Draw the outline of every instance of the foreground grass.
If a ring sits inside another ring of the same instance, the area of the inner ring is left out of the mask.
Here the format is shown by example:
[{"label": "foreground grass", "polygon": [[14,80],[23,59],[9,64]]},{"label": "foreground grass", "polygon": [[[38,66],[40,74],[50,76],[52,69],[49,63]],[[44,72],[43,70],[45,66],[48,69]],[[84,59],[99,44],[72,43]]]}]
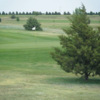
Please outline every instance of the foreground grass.
[{"label": "foreground grass", "polygon": [[1,83],[0,81],[0,99],[3,100],[90,100],[88,99],[95,100],[99,100],[100,98],[100,81],[99,79],[91,80],[90,81],[86,83],[82,81],[82,80],[70,75],[66,77],[67,76],[53,75],[55,73],[52,73],[52,75],[39,75],[38,72],[39,74],[38,70],[37,73],[38,75],[34,74],[36,73],[30,74],[32,75],[26,73],[26,74],[22,72],[21,73],[19,72],[5,71],[5,73],[0,74],[0,76],[4,77],[3,78]]},{"label": "foreground grass", "polygon": [[[58,36],[62,31],[58,29],[52,29],[48,26],[50,28],[46,28],[43,32],[36,32],[26,31],[16,26],[16,23],[13,24],[12,23],[10,28],[8,24],[8,28],[5,27],[6,25],[0,29],[0,100],[90,100],[88,99],[95,100],[99,100],[100,98],[100,78],[99,76],[92,78],[91,76],[89,81],[86,81],[80,78],[80,76],[75,76],[74,74],[70,73],[70,74],[63,71],[60,68],[52,59],[50,55],[50,52],[54,49],[52,48],[56,46],[59,47],[59,41]],[[58,16],[57,18],[61,19],[62,18]],[[12,26],[15,25],[15,27]]]}]

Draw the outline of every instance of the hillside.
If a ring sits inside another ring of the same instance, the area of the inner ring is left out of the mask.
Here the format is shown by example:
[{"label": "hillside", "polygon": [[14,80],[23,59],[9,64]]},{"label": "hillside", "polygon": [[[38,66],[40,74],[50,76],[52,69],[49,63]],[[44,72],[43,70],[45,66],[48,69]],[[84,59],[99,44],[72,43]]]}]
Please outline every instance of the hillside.
[{"label": "hillside", "polygon": [[[90,100],[88,99],[95,100],[99,100],[100,98],[100,78],[99,76],[93,77],[91,77],[89,81],[85,81],[80,78],[80,76],[76,76],[72,73],[67,73],[62,70],[61,69],[51,57],[50,53],[53,49],[53,47],[60,47],[59,43],[59,39],[58,36],[65,33],[62,30],[62,28],[67,27],[69,27],[71,23],[69,21],[67,17],[71,17],[70,16],[58,15],[48,15],[34,16],[32,17],[36,17],[41,24],[43,28],[43,31],[28,31],[24,30],[23,26],[26,22],[26,20],[31,16],[27,15],[28,16],[18,15],[20,19],[19,23],[15,20],[17,19],[12,19],[11,20],[10,15],[0,15],[0,19],[1,17],[2,21],[0,24],[0,100]],[[92,15],[94,16],[89,16],[91,20],[91,24],[90,24],[95,30],[99,25],[100,27],[100,16],[96,16]]]}]

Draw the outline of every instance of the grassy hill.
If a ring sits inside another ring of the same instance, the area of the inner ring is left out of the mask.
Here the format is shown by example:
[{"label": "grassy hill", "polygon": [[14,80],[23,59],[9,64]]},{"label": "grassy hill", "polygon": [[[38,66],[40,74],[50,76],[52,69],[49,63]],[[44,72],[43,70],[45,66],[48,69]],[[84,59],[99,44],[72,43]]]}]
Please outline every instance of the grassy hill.
[{"label": "grassy hill", "polygon": [[[58,36],[65,33],[62,30],[63,27],[69,27],[71,23],[68,20],[67,16],[50,15],[50,16],[45,15],[37,16],[32,16],[37,18],[41,24],[43,28],[43,32],[28,31],[24,30],[23,26],[26,22],[26,20],[31,16],[27,15],[29,16],[18,15],[21,21],[17,22],[16,19],[11,19],[9,15],[5,15],[5,16],[0,15],[0,18],[2,18],[2,22],[0,24],[0,100],[90,100],[88,99],[95,100],[99,100],[100,98],[100,77],[98,76],[93,78],[91,77],[89,81],[85,81],[80,78],[80,76],[75,76],[75,75],[71,73],[67,73],[60,69],[60,65],[59,67],[53,60],[50,55],[50,53],[53,49],[53,47],[59,47],[59,40]],[[89,16],[91,20],[91,24],[90,25],[96,29],[100,24],[100,16]]]}]

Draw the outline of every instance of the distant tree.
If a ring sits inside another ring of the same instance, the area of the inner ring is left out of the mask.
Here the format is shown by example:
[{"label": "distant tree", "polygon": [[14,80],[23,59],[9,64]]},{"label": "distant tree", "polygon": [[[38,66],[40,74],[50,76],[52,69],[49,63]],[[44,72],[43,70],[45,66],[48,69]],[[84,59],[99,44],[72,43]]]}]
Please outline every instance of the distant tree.
[{"label": "distant tree", "polygon": [[64,15],[71,15],[70,12],[66,12],[68,13],[64,12]]},{"label": "distant tree", "polygon": [[82,8],[80,8],[76,9],[71,18],[69,18],[71,22],[72,23],[70,28],[68,29],[64,29],[66,35],[59,36],[60,40],[60,43],[62,47],[60,50],[60,48],[56,48],[54,49],[55,51],[50,54],[52,54],[52,58],[59,64],[64,71],[68,72],[72,72],[76,74],[79,74],[85,78],[85,80],[88,80],[89,76],[91,76],[100,75],[100,28],[99,26],[98,30],[93,30],[93,28],[89,25],[89,19],[86,14],[86,10],[84,5],[82,5]]},{"label": "distant tree", "polygon": [[34,12],[34,16],[35,14],[36,16],[40,14],[38,12]]},{"label": "distant tree", "polygon": [[52,13],[50,12],[48,12],[48,15],[52,15]]},{"label": "distant tree", "polygon": [[71,15],[71,13],[69,12],[67,12],[67,15]]},{"label": "distant tree", "polygon": [[7,14],[11,15],[13,13],[10,12]]},{"label": "distant tree", "polygon": [[37,15],[35,16],[39,15],[42,15],[44,13],[40,12],[34,11],[33,10],[32,15]]},{"label": "distant tree", "polygon": [[3,11],[2,14],[3,15],[7,14]]},{"label": "distant tree", "polygon": [[0,19],[0,23],[2,21],[1,17]]},{"label": "distant tree", "polygon": [[96,15],[98,15],[97,11],[95,14]]},{"label": "distant tree", "polygon": [[18,15],[19,14],[16,10],[16,15]]},{"label": "distant tree", "polygon": [[56,15],[61,15],[61,13],[60,12],[56,12],[55,11]]},{"label": "distant tree", "polygon": [[66,11],[65,13],[64,11],[63,15],[67,15]]},{"label": "distant tree", "polygon": [[16,17],[16,21],[20,21],[19,17]]},{"label": "distant tree", "polygon": [[22,15],[25,15],[25,12],[22,12]]},{"label": "distant tree", "polygon": [[39,12],[39,15],[43,15],[43,13],[41,12]]},{"label": "distant tree", "polygon": [[15,12],[12,12],[12,15],[15,15]]},{"label": "distant tree", "polygon": [[100,12],[98,12],[99,17],[100,16]]},{"label": "distant tree", "polygon": [[21,11],[20,13],[19,11],[19,15],[22,15]]},{"label": "distant tree", "polygon": [[55,13],[53,12],[50,14],[55,15]]},{"label": "distant tree", "polygon": [[11,15],[11,19],[15,19],[17,17],[15,15]]},{"label": "distant tree", "polygon": [[30,13],[29,11],[28,15],[32,15],[31,11]]},{"label": "distant tree", "polygon": [[34,12],[33,10],[32,15],[35,15],[35,11]]},{"label": "distant tree", "polygon": [[27,15],[30,13],[26,12],[26,16]]},{"label": "distant tree", "polygon": [[90,15],[94,15],[95,14],[91,11],[90,10]]},{"label": "distant tree", "polygon": [[54,15],[58,15],[58,12],[55,11]]},{"label": "distant tree", "polygon": [[42,31],[41,25],[37,20],[37,19],[30,17],[27,21],[27,22],[24,26],[25,29],[28,30],[32,30],[33,27],[36,27],[36,31]]}]

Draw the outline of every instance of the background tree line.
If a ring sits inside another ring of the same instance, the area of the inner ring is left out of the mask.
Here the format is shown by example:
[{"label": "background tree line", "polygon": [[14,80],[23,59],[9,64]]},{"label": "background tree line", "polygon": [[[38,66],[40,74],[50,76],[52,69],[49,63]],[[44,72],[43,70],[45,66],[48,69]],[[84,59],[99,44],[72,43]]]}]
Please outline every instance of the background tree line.
[{"label": "background tree line", "polygon": [[[63,12],[63,14],[61,14],[61,13],[56,11],[54,12],[48,12],[44,13],[35,11],[31,12],[17,12],[19,11],[13,12],[8,12],[8,13],[3,11],[1,13],[0,11],[0,15],[70,15],[72,14],[68,11],[69,12]],[[87,15],[100,15],[100,12],[95,12],[89,11],[91,12],[87,12]]]}]

